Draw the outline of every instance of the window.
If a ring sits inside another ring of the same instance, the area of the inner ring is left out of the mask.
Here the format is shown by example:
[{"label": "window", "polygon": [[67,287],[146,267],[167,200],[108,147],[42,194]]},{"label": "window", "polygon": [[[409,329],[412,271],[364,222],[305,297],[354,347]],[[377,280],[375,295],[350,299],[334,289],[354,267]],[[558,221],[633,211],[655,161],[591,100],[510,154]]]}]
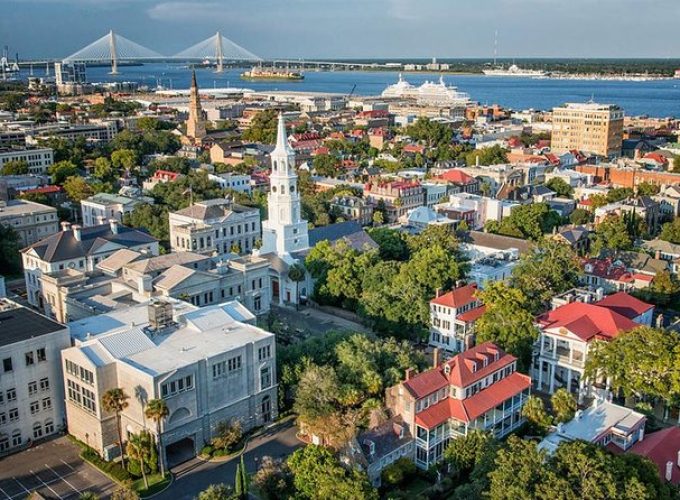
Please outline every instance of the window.
[{"label": "window", "polygon": [[52,408],[51,399],[50,397],[46,397],[48,398],[43,398],[42,402],[42,406],[43,410],[49,410]]},{"label": "window", "polygon": [[38,392],[38,386],[37,382],[33,381],[31,382],[29,382],[28,387],[29,396],[31,396]]},{"label": "window", "polygon": [[4,425],[7,421],[7,417],[6,413],[2,412],[0,412],[0,425]]},{"label": "window", "polygon": [[40,405],[39,401],[34,401],[30,403],[30,411],[32,415],[33,415],[39,412],[40,410]]},{"label": "window", "polygon": [[3,359],[3,368],[4,372],[11,372],[13,369],[12,362],[12,358],[7,358]]},{"label": "window", "polygon": [[38,362],[42,362],[46,361],[46,352],[45,348],[39,348],[41,349],[37,349],[36,353]]},{"label": "window", "polygon": [[49,379],[48,378],[44,378],[40,380],[40,387],[41,391],[46,391],[50,389]]},{"label": "window", "polygon": [[193,377],[190,375],[162,384],[161,389],[161,393],[163,397],[168,396],[172,396],[193,389]]},{"label": "window", "polygon": [[217,378],[226,373],[226,363],[225,361],[221,361],[221,362],[213,364],[212,367],[213,374],[213,378]]},{"label": "window", "polygon": [[40,423],[35,423],[33,427],[33,435],[34,439],[37,439],[43,436],[42,424]]},{"label": "window", "polygon": [[261,361],[265,359],[269,359],[271,356],[271,345],[267,345],[258,349],[258,360]]},{"label": "window", "polygon": [[19,430],[15,430],[12,434],[12,446],[17,447],[15,446],[19,446],[22,444],[22,440],[21,433]]},{"label": "window", "polygon": [[8,411],[9,416],[9,420],[12,422],[13,421],[18,421],[19,419],[19,415],[18,408],[13,408]]},{"label": "window", "polygon": [[50,434],[54,433],[54,425],[52,420],[50,419],[49,419],[45,421],[45,426],[44,428],[45,434]]},{"label": "window", "polygon": [[270,368],[268,367],[263,367],[260,371],[260,376],[261,390],[265,389],[271,386],[272,381],[271,380],[271,375]]},{"label": "window", "polygon": [[30,352],[25,353],[25,360],[26,366],[29,366],[34,364],[34,354],[31,350]]},{"label": "window", "polygon": [[6,390],[7,401],[9,402],[11,401],[15,401],[17,397],[16,394],[16,390],[13,388]]},{"label": "window", "polygon": [[231,372],[235,371],[240,369],[242,365],[242,359],[240,355],[235,357],[228,359],[228,371]]}]

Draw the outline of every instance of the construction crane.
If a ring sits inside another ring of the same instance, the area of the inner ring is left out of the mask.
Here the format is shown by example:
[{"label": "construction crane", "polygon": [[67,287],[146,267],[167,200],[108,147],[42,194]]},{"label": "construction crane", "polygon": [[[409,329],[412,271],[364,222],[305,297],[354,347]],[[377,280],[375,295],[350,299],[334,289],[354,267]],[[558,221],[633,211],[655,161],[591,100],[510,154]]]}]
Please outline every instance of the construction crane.
[{"label": "construction crane", "polygon": [[351,98],[357,86],[357,84],[354,84],[351,90],[347,96],[347,99]]}]

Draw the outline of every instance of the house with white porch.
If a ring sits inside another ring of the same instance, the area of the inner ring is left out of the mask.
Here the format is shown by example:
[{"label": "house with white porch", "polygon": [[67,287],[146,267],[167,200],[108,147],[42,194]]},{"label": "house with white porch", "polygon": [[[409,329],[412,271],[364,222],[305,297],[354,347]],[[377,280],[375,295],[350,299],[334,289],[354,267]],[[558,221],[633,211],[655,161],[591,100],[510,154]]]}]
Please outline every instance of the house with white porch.
[{"label": "house with white porch", "polygon": [[485,308],[481,301],[476,297],[477,287],[476,283],[461,286],[442,295],[438,290],[436,297],[430,301],[430,336],[429,345],[450,352],[462,352],[474,345],[474,325],[476,321],[484,312]]}]

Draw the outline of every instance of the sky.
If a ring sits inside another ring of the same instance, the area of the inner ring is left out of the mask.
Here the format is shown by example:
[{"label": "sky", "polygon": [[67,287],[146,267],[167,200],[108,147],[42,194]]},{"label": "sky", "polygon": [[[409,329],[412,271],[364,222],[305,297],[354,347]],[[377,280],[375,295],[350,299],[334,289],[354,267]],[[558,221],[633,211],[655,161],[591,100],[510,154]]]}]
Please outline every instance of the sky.
[{"label": "sky", "polygon": [[65,57],[100,37],[111,29],[130,39],[165,55],[171,55],[212,35],[217,31],[263,58],[476,58],[493,56],[494,32],[498,31],[499,57],[643,57],[680,58],[680,0],[0,0],[0,46],[9,45],[12,56],[17,50],[22,58]]}]

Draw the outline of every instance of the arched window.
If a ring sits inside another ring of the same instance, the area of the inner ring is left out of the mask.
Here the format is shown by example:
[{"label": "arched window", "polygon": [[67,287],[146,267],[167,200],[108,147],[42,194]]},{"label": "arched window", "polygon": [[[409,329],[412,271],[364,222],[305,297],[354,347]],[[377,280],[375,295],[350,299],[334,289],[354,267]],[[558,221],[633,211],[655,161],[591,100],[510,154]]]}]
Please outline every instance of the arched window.
[{"label": "arched window", "polygon": [[276,186],[272,186],[272,188],[271,188],[273,193],[276,193],[277,189]]},{"label": "arched window", "polygon": [[290,185],[289,191],[290,193],[294,193],[295,191],[295,187],[294,185]]},{"label": "arched window", "polygon": [[174,423],[185,418],[189,417],[192,413],[185,407],[181,407],[175,411],[171,414],[168,422],[170,423]]},{"label": "arched window", "polygon": [[14,430],[12,433],[12,446],[14,447],[18,446],[22,444],[22,440],[21,431],[19,430]]}]

